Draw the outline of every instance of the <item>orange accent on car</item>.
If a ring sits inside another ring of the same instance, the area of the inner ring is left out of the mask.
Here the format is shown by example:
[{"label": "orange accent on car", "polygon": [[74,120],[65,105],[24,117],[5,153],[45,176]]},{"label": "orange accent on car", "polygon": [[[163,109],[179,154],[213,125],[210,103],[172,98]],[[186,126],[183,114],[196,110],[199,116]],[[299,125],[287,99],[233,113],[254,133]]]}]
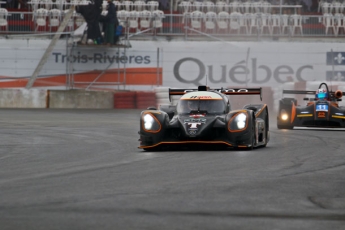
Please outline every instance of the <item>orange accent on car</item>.
[{"label": "orange accent on car", "polygon": [[222,141],[179,141],[181,142],[176,141],[174,142],[160,142],[156,144],[149,146],[139,146],[138,148],[142,149],[145,148],[153,148],[163,144],[224,144],[229,146],[233,146],[232,144]]},{"label": "orange accent on car", "polygon": [[296,113],[296,108],[294,103],[292,104],[291,119],[291,123],[293,123]]},{"label": "orange accent on car", "polygon": [[325,118],[326,116],[325,112],[318,112],[318,117],[321,118]]},{"label": "orange accent on car", "polygon": [[264,104],[263,108],[254,116],[258,117],[267,106],[267,104]]}]

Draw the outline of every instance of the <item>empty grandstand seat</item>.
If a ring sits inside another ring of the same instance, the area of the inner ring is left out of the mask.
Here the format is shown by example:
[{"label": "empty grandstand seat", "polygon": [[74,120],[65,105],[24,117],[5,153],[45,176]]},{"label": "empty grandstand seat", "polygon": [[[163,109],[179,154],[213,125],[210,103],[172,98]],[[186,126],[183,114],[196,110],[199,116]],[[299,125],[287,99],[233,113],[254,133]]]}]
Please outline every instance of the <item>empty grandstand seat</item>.
[{"label": "empty grandstand seat", "polygon": [[134,5],[134,10],[139,11],[147,10],[146,9],[146,2],[142,0],[138,0],[134,2],[133,7]]},{"label": "empty grandstand seat", "polygon": [[229,10],[230,14],[232,12],[238,12],[240,11],[241,5],[239,2],[235,1],[234,1],[230,3],[229,4]]},{"label": "empty grandstand seat", "polygon": [[123,10],[119,10],[121,11],[117,11],[117,15],[119,22],[120,25],[124,27],[127,27],[127,19],[129,15],[129,11]]},{"label": "empty grandstand seat", "polygon": [[191,11],[203,11],[203,3],[198,1],[194,1],[191,5]]},{"label": "empty grandstand seat", "polygon": [[42,1],[44,2],[45,9],[49,10],[52,9],[53,5],[53,1],[51,0],[46,0]]},{"label": "empty grandstand seat", "polygon": [[230,16],[228,12],[222,11],[223,12],[219,12],[217,16],[217,23],[218,31],[225,30],[223,31],[228,32],[229,19],[229,15]]},{"label": "empty grandstand seat", "polygon": [[[74,10],[72,17],[69,19],[66,27],[67,31],[73,31],[75,26],[74,23],[75,25],[75,17],[76,13]],[[65,9],[67,10],[64,10],[64,17],[69,11],[69,9]]]},{"label": "empty grandstand seat", "polygon": [[143,29],[147,29],[151,27],[151,11],[145,10],[139,12],[140,23],[140,27],[141,31]]},{"label": "empty grandstand seat", "polygon": [[303,36],[303,31],[302,20],[302,16],[298,14],[294,14],[290,16],[291,18],[291,23],[292,21],[291,28],[291,32],[292,36],[294,36],[297,28],[298,29],[299,29],[301,35]]},{"label": "empty grandstand seat", "polygon": [[122,5],[124,10],[131,11],[133,8],[133,4],[135,4],[131,1],[127,0],[123,1],[122,0]]},{"label": "empty grandstand seat", "polygon": [[251,13],[252,11],[252,3],[249,1],[245,1],[247,2],[242,3],[242,12],[245,13]]},{"label": "empty grandstand seat", "polygon": [[128,21],[129,23],[128,28],[131,29],[135,29],[136,32],[138,32],[139,28],[139,16],[140,16],[138,11],[130,11],[128,15]]},{"label": "empty grandstand seat", "polygon": [[323,24],[325,27],[325,34],[328,35],[329,29],[332,29],[333,34],[335,34],[334,19],[333,15],[329,13],[325,14],[323,14]]},{"label": "empty grandstand seat", "polygon": [[41,1],[39,0],[31,0],[29,4],[30,4],[30,7],[31,11],[35,12],[36,10],[40,8],[40,5]]},{"label": "empty grandstand seat", "polygon": [[238,33],[242,33],[240,32],[244,29],[245,34],[248,34],[248,24],[247,20],[246,15],[241,13],[239,19],[239,25],[240,27]]},{"label": "empty grandstand seat", "polygon": [[163,26],[163,19],[165,16],[163,11],[159,10],[156,10],[152,12],[152,20],[153,18],[152,24],[154,29],[161,29]]},{"label": "empty grandstand seat", "polygon": [[190,15],[191,23],[191,27],[194,29],[201,30],[202,27],[202,23],[204,19],[204,15],[205,16],[203,12],[199,11],[193,11],[193,13],[192,11]]},{"label": "empty grandstand seat", "polygon": [[55,5],[57,9],[62,10],[64,9],[65,1],[66,0],[55,0]]},{"label": "empty grandstand seat", "polygon": [[218,1],[217,3],[216,1],[215,8],[217,10],[215,10],[218,14],[218,12],[222,12],[223,11],[228,12],[229,10],[228,4],[225,3],[227,2],[222,1]]},{"label": "empty grandstand seat", "polygon": [[149,1],[146,3],[147,9],[148,10],[152,12],[156,10],[158,10],[159,4],[157,1]]},{"label": "empty grandstand seat", "polygon": [[181,12],[182,10],[182,23],[185,23],[186,19],[186,18],[190,16],[190,12],[192,7],[191,2],[187,1],[183,1],[179,4],[180,10]]},{"label": "empty grandstand seat", "polygon": [[35,29],[35,31],[39,31],[37,30],[41,27],[43,27],[44,31],[46,29],[48,13],[48,10],[47,10],[43,8],[39,8],[41,9],[37,9],[34,13]]},{"label": "empty grandstand seat", "polygon": [[326,14],[331,13],[330,10],[330,8],[331,4],[327,2],[323,2],[321,6],[321,10],[323,14]]},{"label": "empty grandstand seat", "polygon": [[342,3],[335,1],[331,3],[330,2],[330,6],[329,9],[330,13],[336,14],[337,13],[341,13],[343,9],[343,7]]},{"label": "empty grandstand seat", "polygon": [[253,2],[252,5],[252,13],[261,13],[262,11],[262,2],[258,2],[260,1],[257,2]]},{"label": "empty grandstand seat", "polygon": [[257,34],[258,32],[258,21],[257,14],[255,13],[247,13],[245,14],[248,22],[248,32],[249,34],[253,34],[254,33],[253,28]]},{"label": "empty grandstand seat", "polygon": [[287,33],[288,34],[290,34],[291,30],[289,20],[289,15],[285,14],[282,14],[281,17],[281,34],[285,34],[285,30]]},{"label": "empty grandstand seat", "polygon": [[181,3],[180,1],[179,7],[179,11],[183,13],[186,13],[191,11],[192,6],[191,2],[187,1],[182,1]]},{"label": "empty grandstand seat", "polygon": [[271,14],[271,10],[272,8],[271,3],[270,3],[266,1],[264,1],[264,3],[263,1],[261,5],[262,9],[262,12],[266,14]]},{"label": "empty grandstand seat", "polygon": [[321,12],[323,3],[326,1],[324,0],[319,0],[318,3],[318,12]]},{"label": "empty grandstand seat", "polygon": [[52,27],[58,27],[60,25],[61,17],[61,11],[58,9],[52,9],[48,11],[49,19],[49,23],[50,31],[52,31]]},{"label": "empty grandstand seat", "polygon": [[212,32],[215,32],[216,25],[217,19],[217,14],[215,12],[209,11],[211,12],[207,12],[205,13],[204,22],[205,30],[206,32],[210,30],[212,30]]},{"label": "empty grandstand seat", "polygon": [[229,16],[229,27],[230,31],[232,30],[239,31],[240,27],[240,21],[239,23],[240,18],[242,15],[241,13],[237,12],[231,12]]},{"label": "empty grandstand seat", "polygon": [[271,17],[271,35],[272,35],[276,32],[274,31],[278,31],[278,34],[281,34],[281,19],[280,15],[276,14],[272,14]]},{"label": "empty grandstand seat", "polygon": [[335,14],[334,15],[334,21],[333,19],[334,25],[334,31],[336,36],[338,36],[338,35],[340,31],[340,29],[343,29],[344,27],[344,15],[341,13],[337,13]]},{"label": "empty grandstand seat", "polygon": [[204,4],[204,9],[206,12],[213,11],[211,12],[216,12],[215,8],[215,4],[211,1],[204,1],[203,6]]},{"label": "empty grandstand seat", "polygon": [[75,23],[77,28],[80,27],[84,22],[85,24],[85,20],[84,17],[80,14],[75,12],[73,16],[74,16],[75,20]]},{"label": "empty grandstand seat", "polygon": [[3,8],[0,8],[0,30],[1,32],[2,28],[5,28],[6,32],[8,29],[8,23],[7,16],[8,18],[8,13],[7,9]]},{"label": "empty grandstand seat", "polygon": [[261,23],[259,24],[260,28],[261,34],[264,34],[266,31],[270,34],[272,34],[271,29],[271,14],[269,14],[261,13],[260,16]]}]

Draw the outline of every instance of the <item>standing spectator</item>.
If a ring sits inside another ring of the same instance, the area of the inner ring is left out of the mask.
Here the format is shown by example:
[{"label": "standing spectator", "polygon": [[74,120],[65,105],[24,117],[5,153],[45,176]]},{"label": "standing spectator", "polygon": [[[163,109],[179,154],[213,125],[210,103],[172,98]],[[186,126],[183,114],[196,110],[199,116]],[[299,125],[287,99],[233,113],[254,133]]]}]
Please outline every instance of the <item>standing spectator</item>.
[{"label": "standing spectator", "polygon": [[95,44],[102,44],[103,42],[99,24],[102,8],[102,0],[96,0],[92,3],[87,4],[89,5],[77,5],[76,10],[76,12],[81,14],[84,18],[87,24],[87,39],[90,40]]},{"label": "standing spectator", "polygon": [[104,40],[106,45],[113,45],[114,43],[115,33],[115,29],[118,25],[119,23],[117,17],[117,8],[112,1],[113,0],[107,0],[108,3],[107,8],[107,12],[108,12],[106,16],[105,15],[102,21],[105,23],[105,31]]}]

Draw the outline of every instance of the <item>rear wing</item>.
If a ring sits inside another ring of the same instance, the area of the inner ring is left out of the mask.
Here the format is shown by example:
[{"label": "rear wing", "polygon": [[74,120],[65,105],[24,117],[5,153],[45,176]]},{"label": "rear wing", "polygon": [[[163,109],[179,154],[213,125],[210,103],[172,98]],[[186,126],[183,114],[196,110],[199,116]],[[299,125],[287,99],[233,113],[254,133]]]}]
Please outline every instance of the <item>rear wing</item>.
[{"label": "rear wing", "polygon": [[[316,93],[316,91],[312,91],[306,90],[305,91],[301,90],[283,90],[283,94],[298,94],[311,95],[315,95]],[[333,96],[334,96],[336,92],[330,91],[329,90],[329,94]],[[345,95],[345,92],[342,92],[342,95]]]},{"label": "rear wing", "polygon": [[283,90],[283,94],[302,94],[307,95],[305,94],[311,95],[315,95],[316,91],[311,91],[295,90]]},{"label": "rear wing", "polygon": [[183,95],[186,93],[192,92],[195,91],[216,91],[223,94],[228,95],[260,95],[260,100],[262,100],[262,88],[229,88],[213,89],[211,90],[206,87],[200,87],[197,89],[173,89],[169,88],[169,101],[171,97],[171,96],[178,95]]}]

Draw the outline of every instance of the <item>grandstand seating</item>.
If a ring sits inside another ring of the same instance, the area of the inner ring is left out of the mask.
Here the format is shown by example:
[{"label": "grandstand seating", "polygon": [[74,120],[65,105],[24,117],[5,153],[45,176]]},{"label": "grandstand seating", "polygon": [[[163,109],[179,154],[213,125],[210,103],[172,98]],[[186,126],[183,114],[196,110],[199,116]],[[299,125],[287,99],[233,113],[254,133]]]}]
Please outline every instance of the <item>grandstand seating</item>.
[{"label": "grandstand seating", "polygon": [[[225,34],[250,35],[257,35],[260,31],[262,36],[303,36],[310,31],[309,34],[313,33],[324,36],[339,36],[344,35],[344,8],[345,4],[336,1],[330,2],[326,0],[320,0],[318,5],[315,11],[320,10],[320,12],[313,12],[304,17],[303,11],[297,11],[299,6],[290,6],[293,10],[289,11],[285,9],[280,13],[277,6],[267,1],[260,0],[254,2],[250,0],[238,1],[234,0],[228,1],[222,0],[212,1],[208,0],[200,1],[187,0],[181,1],[175,0],[171,10],[160,10],[160,6],[158,1],[146,0],[118,0],[113,2],[118,8],[118,17],[122,26],[129,28],[133,28],[128,33],[134,33],[151,28],[159,28],[161,33],[168,30],[163,30],[164,27],[169,27],[174,29],[168,33],[177,32],[181,34],[188,30],[188,28],[193,28],[212,35]],[[46,30],[46,26],[54,27],[50,20],[52,15],[52,9],[68,9],[71,4],[81,2],[78,0],[71,0],[68,2],[65,0],[30,0],[30,12],[27,13],[29,20],[23,20],[21,24],[25,23],[32,27],[32,31]],[[68,24],[69,31],[73,28],[75,29],[83,23],[82,17],[76,13],[74,13],[73,21]],[[12,26],[19,17],[12,16],[8,21],[9,32],[14,31]],[[106,10],[107,2],[103,1],[102,9]],[[197,17],[197,23],[194,19],[196,11],[200,12]],[[47,16],[39,18],[38,11],[42,14]],[[64,14],[60,14],[59,22],[63,19]],[[4,33],[4,31],[0,26],[0,33]],[[49,10],[43,13],[41,9]],[[88,0],[83,0],[86,5]],[[77,17],[79,21],[77,24]]]}]

